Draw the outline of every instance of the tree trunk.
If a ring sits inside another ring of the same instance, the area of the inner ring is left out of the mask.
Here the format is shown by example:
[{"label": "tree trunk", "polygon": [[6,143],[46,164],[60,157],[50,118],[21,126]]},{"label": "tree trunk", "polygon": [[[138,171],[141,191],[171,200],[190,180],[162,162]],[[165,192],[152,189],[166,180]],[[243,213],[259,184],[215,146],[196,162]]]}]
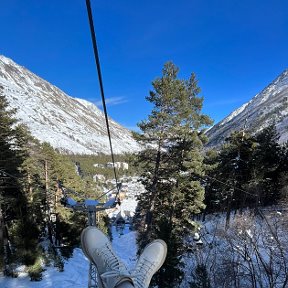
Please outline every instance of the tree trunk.
[{"label": "tree trunk", "polygon": [[4,217],[1,205],[0,206],[0,256],[1,254],[0,263],[0,272],[5,274],[7,272],[8,264],[9,242],[8,244],[8,232],[6,228],[5,223]]},{"label": "tree trunk", "polygon": [[5,258],[4,251],[4,230],[5,228],[3,216],[1,206],[0,204],[0,256],[1,254],[0,263],[0,270],[1,274],[3,273],[4,269]]},{"label": "tree trunk", "polygon": [[158,148],[158,150],[155,165],[153,181],[152,186],[152,192],[150,205],[150,209],[147,211],[146,220],[147,229],[146,230],[148,235],[150,231],[152,226],[153,218],[153,213],[155,206],[155,200],[156,196],[155,193],[158,180],[159,166],[160,168],[161,153],[160,151],[161,147],[161,143],[159,143]]},{"label": "tree trunk", "polygon": [[228,198],[228,202],[226,214],[226,218],[225,229],[228,229],[229,228],[230,220],[231,212],[232,208],[232,204],[234,193],[234,186],[232,191],[230,191],[230,194]]}]

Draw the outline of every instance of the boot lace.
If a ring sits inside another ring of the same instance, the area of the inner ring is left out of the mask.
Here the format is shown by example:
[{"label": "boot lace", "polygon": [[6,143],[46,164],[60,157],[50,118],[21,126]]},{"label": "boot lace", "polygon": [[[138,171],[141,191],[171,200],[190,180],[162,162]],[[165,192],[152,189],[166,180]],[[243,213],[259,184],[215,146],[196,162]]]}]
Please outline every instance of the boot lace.
[{"label": "boot lace", "polygon": [[127,274],[127,269],[126,267],[118,258],[114,253],[110,245],[105,244],[105,246],[95,250],[95,254],[102,259],[103,262],[112,270],[122,272],[126,272]]},{"label": "boot lace", "polygon": [[136,271],[133,274],[133,278],[135,285],[136,288],[146,288],[148,287],[146,281],[149,284],[151,278],[152,278],[154,270],[155,264],[155,262],[150,261],[146,258],[144,258],[136,265],[138,266]]}]

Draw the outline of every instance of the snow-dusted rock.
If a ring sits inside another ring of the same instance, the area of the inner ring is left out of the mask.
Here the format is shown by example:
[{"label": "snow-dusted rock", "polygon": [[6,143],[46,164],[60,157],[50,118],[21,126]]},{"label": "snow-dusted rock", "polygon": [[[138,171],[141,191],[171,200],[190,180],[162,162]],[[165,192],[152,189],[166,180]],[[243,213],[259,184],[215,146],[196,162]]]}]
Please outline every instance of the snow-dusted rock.
[{"label": "snow-dusted rock", "polygon": [[284,142],[288,140],[288,70],[285,70],[281,75],[276,78],[273,82],[248,102],[244,104],[206,132],[209,139],[208,146],[217,146],[223,142],[227,136],[231,135],[231,132],[246,129],[250,130],[252,133],[256,133],[260,131],[264,128],[273,123],[275,123],[280,136],[280,143]]},{"label": "snow-dusted rock", "polygon": [[[0,55],[0,95],[5,95],[8,100],[11,107],[17,109],[16,117],[23,123],[27,125],[33,136],[43,142],[49,142],[53,147],[58,149],[63,152],[85,154],[93,154],[101,152],[108,154],[110,153],[109,145],[104,115],[95,105],[85,100],[71,97],[66,94],[55,86],[42,79],[25,68],[20,66],[10,59]],[[131,132],[114,121],[110,119],[110,126],[114,153],[132,152],[136,151],[140,148],[136,142],[131,136]]]}]

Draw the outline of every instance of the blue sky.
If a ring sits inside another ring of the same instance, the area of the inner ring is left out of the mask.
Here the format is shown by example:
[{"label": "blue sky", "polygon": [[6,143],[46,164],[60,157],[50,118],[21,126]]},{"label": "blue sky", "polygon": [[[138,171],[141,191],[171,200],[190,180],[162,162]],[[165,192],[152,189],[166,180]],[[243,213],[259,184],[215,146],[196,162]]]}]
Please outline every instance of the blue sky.
[{"label": "blue sky", "polygon": [[[288,68],[288,1],[280,0],[225,0],[153,0],[138,1],[132,0],[91,0],[98,43],[108,110],[109,115],[124,126],[134,128],[139,121],[146,118],[152,108],[145,98],[151,88],[151,81],[161,75],[163,64],[170,59],[180,68],[180,78],[188,78],[191,72],[196,73],[204,98],[204,112],[208,114],[217,122],[258,93],[284,70]],[[95,103],[99,103],[100,97],[85,4],[85,0],[12,0],[2,1],[0,15],[0,53],[14,60],[63,90],[71,96],[83,98]]]}]

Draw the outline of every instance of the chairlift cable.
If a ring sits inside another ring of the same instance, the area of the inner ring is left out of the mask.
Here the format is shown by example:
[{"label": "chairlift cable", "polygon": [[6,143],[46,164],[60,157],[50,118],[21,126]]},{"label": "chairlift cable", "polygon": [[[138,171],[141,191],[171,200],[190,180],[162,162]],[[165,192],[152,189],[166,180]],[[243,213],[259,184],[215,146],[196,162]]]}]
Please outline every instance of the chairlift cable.
[{"label": "chairlift cable", "polygon": [[109,190],[99,196],[96,200],[99,200],[100,199],[112,191],[116,188],[117,190],[117,194],[115,198],[116,201],[117,199],[116,200],[118,193],[120,190],[119,182],[118,184]]},{"label": "chairlift cable", "polygon": [[[232,186],[232,185],[226,183],[216,178],[206,175],[204,177],[210,178],[210,179],[222,184],[223,185],[227,187],[232,188]],[[255,197],[257,197],[257,195],[255,195],[246,191],[242,189],[237,187],[233,187],[236,190],[238,190],[248,195]]]},{"label": "chairlift cable", "polygon": [[[232,188],[232,185],[226,183],[214,177],[207,175],[202,176],[198,174],[194,173],[193,173],[195,176],[201,178],[203,180],[207,180],[204,178],[208,178],[219,183],[220,183],[225,186],[228,187]],[[246,194],[251,196],[255,197],[257,196],[241,188],[235,187],[234,188],[234,189],[242,192]],[[117,186],[114,187],[101,195],[97,200],[101,198],[116,188],[118,190]],[[14,175],[9,174],[6,172],[0,169],[0,172],[7,174],[8,176],[16,179],[20,179],[20,177],[12,176]],[[73,190],[68,188],[70,191]],[[119,187],[119,184],[118,185]]]},{"label": "chairlift cable", "polygon": [[114,175],[116,183],[117,191],[116,198],[118,195],[120,190],[119,188],[116,170],[113,150],[111,136],[107,111],[106,106],[102,76],[100,62],[96,39],[96,35],[94,27],[93,18],[90,0],[86,0],[86,4],[88,16],[91,35],[96,66],[97,70],[100,89],[102,101],[103,109],[104,112],[106,125],[109,141],[111,156],[113,165]]}]

